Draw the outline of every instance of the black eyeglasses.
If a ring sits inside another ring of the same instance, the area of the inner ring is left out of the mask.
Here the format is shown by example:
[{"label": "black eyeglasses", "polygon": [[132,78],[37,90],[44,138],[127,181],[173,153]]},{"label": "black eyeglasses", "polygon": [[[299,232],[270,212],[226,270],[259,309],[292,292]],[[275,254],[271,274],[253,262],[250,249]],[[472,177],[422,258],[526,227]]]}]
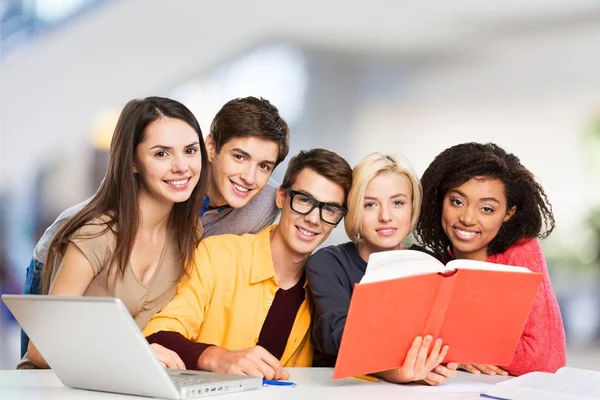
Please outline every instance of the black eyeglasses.
[{"label": "black eyeglasses", "polygon": [[319,201],[310,195],[302,192],[296,191],[289,188],[285,189],[285,191],[290,197],[290,205],[292,210],[297,213],[303,215],[307,215],[312,212],[315,208],[319,208],[320,219],[324,222],[333,225],[337,225],[343,218],[347,211],[344,207],[334,204]]}]

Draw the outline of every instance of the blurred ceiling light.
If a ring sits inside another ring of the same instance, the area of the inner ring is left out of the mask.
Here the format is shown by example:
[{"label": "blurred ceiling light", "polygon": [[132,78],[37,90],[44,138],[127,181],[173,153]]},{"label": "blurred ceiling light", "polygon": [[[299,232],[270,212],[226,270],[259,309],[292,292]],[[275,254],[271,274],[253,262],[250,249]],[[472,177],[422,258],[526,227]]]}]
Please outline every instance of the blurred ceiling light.
[{"label": "blurred ceiling light", "polygon": [[216,69],[202,78],[188,82],[174,89],[172,95],[191,109],[199,121],[204,134],[208,134],[209,128],[213,117],[223,104],[234,98],[250,96],[262,97],[268,100],[278,108],[281,115],[290,125],[296,122],[303,112],[305,96],[307,88],[307,72],[305,55],[297,47],[285,44],[274,44],[260,47]]},{"label": "blurred ceiling light", "polygon": [[119,110],[108,110],[97,114],[93,119],[90,130],[91,141],[94,148],[100,150],[109,151],[111,140],[116,126],[119,115]]}]

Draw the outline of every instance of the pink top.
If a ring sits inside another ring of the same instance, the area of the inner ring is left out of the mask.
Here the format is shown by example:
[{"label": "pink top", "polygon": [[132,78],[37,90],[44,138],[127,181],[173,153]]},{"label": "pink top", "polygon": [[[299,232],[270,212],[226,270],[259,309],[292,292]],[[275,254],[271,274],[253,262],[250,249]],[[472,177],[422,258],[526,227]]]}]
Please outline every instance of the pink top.
[{"label": "pink top", "polygon": [[490,256],[486,261],[494,263],[526,267],[532,271],[542,273],[543,279],[512,361],[510,365],[503,368],[511,374],[517,376],[534,371],[554,372],[566,364],[566,349],[565,334],[561,315],[557,300],[552,288],[544,255],[536,239],[523,239],[503,253]]}]

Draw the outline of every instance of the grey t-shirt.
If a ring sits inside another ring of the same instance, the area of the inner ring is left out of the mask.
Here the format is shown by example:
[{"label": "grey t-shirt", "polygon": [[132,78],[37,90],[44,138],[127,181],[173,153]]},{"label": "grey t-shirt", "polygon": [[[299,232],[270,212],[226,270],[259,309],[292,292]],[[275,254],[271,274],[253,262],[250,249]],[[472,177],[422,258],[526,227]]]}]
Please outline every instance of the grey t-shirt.
[{"label": "grey t-shirt", "polygon": [[[273,223],[278,215],[278,209],[275,202],[276,186],[269,184],[260,192],[245,206],[238,209],[226,206],[208,210],[201,218],[204,229],[203,238],[221,234],[234,234],[239,235],[247,233],[258,233]],[[35,247],[33,257],[38,261],[45,264],[51,241],[58,230],[74,215],[90,202],[91,198],[64,211],[45,232]]]}]

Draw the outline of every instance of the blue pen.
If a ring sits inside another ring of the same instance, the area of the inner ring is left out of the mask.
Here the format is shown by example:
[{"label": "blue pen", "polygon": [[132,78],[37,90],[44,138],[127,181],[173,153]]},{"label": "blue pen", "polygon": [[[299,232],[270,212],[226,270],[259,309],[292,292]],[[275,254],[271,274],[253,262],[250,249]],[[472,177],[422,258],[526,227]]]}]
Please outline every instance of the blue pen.
[{"label": "blue pen", "polygon": [[263,379],[263,386],[280,386],[295,387],[296,383],[290,381],[272,380]]}]

